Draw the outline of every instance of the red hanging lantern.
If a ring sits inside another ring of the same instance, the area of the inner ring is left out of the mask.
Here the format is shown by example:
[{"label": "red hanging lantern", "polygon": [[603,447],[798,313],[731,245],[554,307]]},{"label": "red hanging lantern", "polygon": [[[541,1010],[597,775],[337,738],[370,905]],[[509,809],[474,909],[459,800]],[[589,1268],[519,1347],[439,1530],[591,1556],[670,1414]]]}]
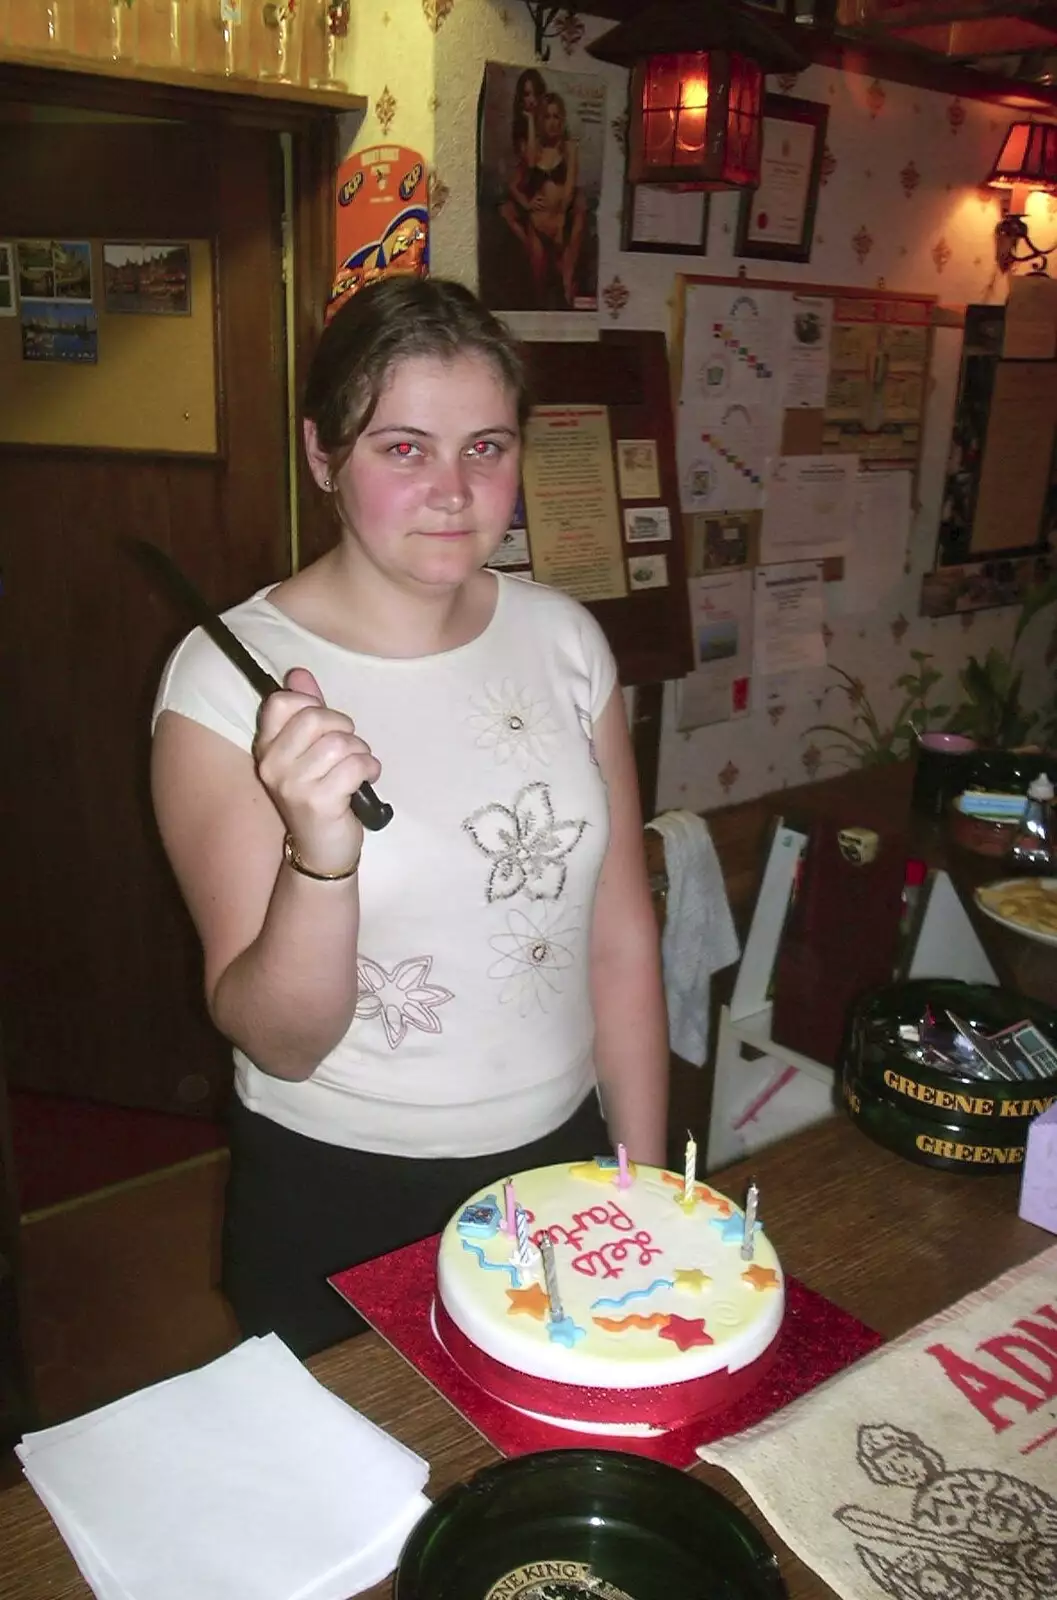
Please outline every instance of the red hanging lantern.
[{"label": "red hanging lantern", "polygon": [[802,63],[791,45],[750,10],[715,0],[705,7],[692,0],[659,0],[586,47],[596,58],[630,66],[628,180],[702,190],[754,188],[759,180],[765,71],[796,71]]}]

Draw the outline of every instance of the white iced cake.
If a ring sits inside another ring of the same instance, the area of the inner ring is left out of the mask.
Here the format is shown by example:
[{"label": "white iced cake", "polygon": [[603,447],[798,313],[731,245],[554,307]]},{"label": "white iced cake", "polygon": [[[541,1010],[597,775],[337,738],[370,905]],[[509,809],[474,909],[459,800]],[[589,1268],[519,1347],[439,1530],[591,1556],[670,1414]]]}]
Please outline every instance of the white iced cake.
[{"label": "white iced cake", "polygon": [[[477,1192],[453,1216],[440,1240],[434,1321],[438,1337],[461,1367],[496,1398],[536,1416],[592,1431],[651,1431],[676,1425],[740,1397],[762,1373],[783,1319],[784,1279],[777,1255],[758,1222],[747,1241],[745,1213],[734,1202],[698,1182],[688,1202],[682,1176],[631,1163],[624,1177],[611,1157],[517,1173],[509,1181]],[[515,1205],[524,1212],[519,1246]],[[549,1283],[544,1254],[552,1257]]]}]

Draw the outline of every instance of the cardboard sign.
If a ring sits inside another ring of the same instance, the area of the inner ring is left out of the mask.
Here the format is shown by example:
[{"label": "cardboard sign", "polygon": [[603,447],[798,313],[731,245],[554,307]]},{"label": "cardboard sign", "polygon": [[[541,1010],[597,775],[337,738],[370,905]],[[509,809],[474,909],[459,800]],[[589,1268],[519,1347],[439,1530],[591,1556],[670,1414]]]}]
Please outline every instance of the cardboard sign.
[{"label": "cardboard sign", "polygon": [[336,273],[328,305],[328,320],[345,299],[370,283],[396,272],[427,276],[429,259],[429,225],[426,166],[421,154],[402,146],[385,144],[350,155],[338,170],[336,185]]}]

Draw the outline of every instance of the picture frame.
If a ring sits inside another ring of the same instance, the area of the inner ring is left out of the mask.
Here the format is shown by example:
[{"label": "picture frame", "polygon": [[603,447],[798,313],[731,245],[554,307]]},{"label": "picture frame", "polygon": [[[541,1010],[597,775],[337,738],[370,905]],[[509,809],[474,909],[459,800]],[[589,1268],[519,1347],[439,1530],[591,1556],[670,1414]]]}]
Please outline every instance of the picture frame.
[{"label": "picture frame", "polygon": [[829,104],[780,95],[764,96],[760,185],[756,189],[743,192],[738,213],[734,253],[736,257],[806,264],[811,257],[829,111]]},{"label": "picture frame", "polygon": [[707,251],[710,194],[705,191],[681,191],[663,185],[633,184],[625,178],[621,223],[621,249],[626,252],[705,256]]},{"label": "picture frame", "polygon": [[190,244],[184,241],[138,240],[105,240],[102,244],[104,309],[108,315],[145,315],[190,316],[192,312],[191,265]]}]

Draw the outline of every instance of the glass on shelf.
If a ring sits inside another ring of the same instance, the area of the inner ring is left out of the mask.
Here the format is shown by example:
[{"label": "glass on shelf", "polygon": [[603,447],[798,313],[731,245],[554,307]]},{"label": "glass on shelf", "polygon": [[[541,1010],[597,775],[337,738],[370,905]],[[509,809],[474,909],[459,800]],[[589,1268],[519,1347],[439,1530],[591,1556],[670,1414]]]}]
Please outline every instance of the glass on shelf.
[{"label": "glass on shelf", "polygon": [[141,11],[139,31],[139,62],[144,65],[165,69],[194,70],[196,64],[195,47],[196,0],[138,0]]},{"label": "glass on shelf", "polygon": [[108,25],[103,53],[113,61],[133,61],[137,58],[140,11],[139,0],[108,0]]},{"label": "glass on shelf", "polygon": [[257,0],[262,28],[261,39],[261,74],[263,78],[289,83],[300,83],[303,42],[304,0],[264,0],[263,5]]},{"label": "glass on shelf", "polygon": [[199,70],[219,72],[226,76],[245,78],[256,76],[252,38],[252,22],[257,0],[210,0],[211,28],[200,30],[196,58]]},{"label": "glass on shelf", "polygon": [[343,55],[350,28],[351,0],[315,0],[309,36],[310,57],[307,66],[308,81],[314,87],[344,92],[349,85],[339,70],[339,59]]},{"label": "glass on shelf", "polygon": [[74,47],[74,0],[16,0],[9,8],[8,38],[12,46],[31,51],[71,54]]}]

